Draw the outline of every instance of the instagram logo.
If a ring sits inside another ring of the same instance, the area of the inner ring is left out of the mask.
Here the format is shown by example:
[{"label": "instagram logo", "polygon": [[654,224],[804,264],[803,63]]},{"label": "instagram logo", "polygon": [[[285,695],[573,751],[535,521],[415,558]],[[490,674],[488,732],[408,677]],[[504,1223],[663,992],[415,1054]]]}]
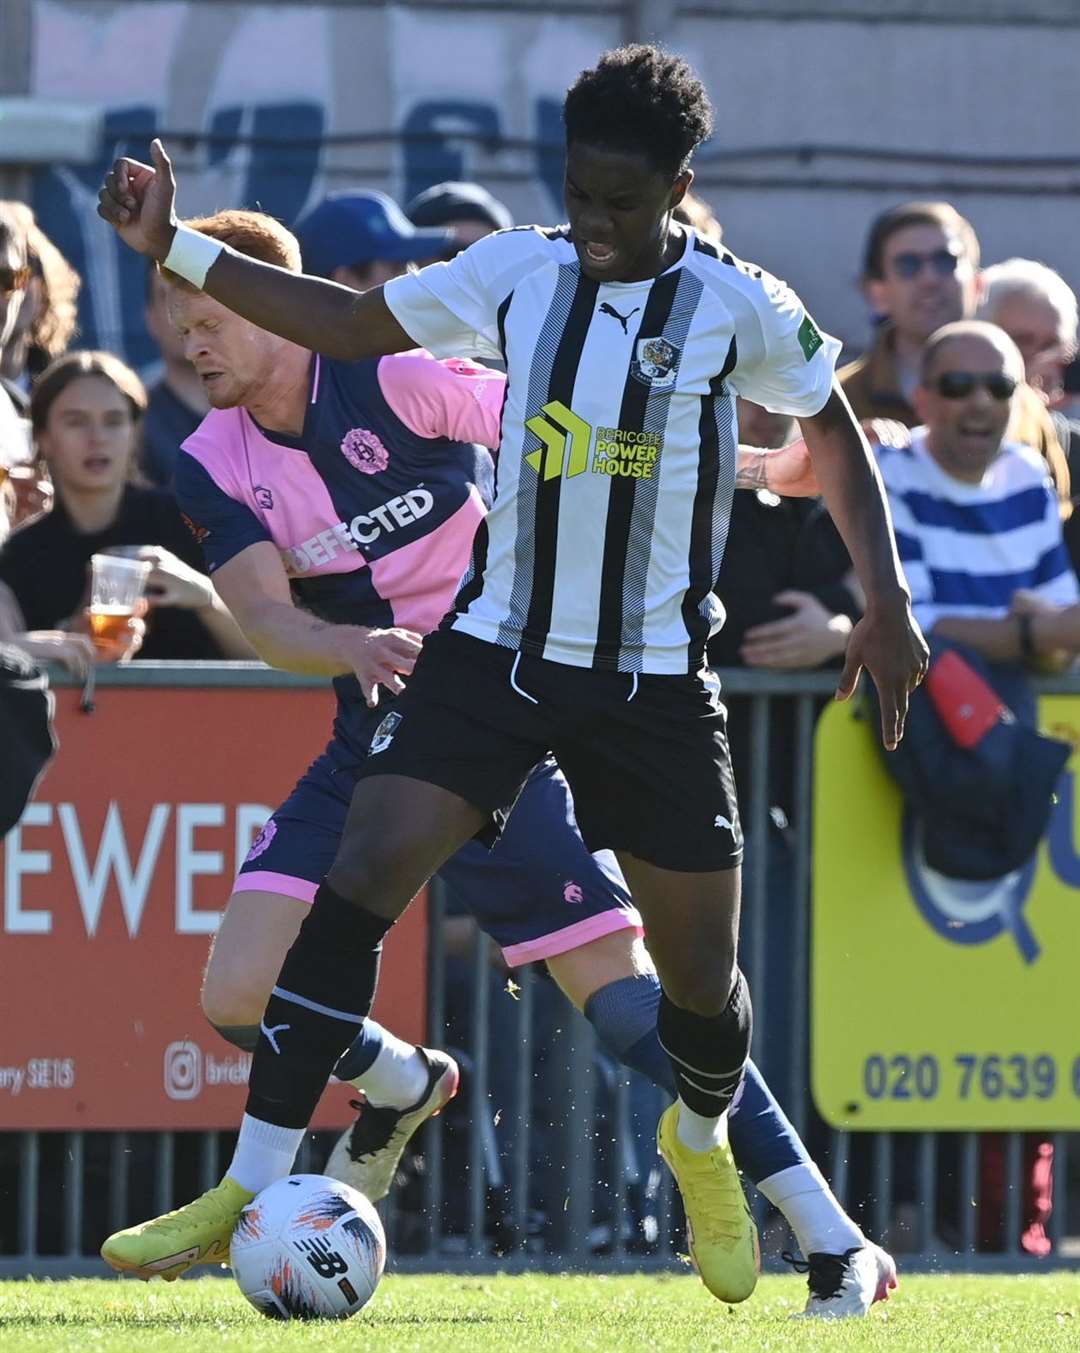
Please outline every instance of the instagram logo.
[{"label": "instagram logo", "polygon": [[203,1082],[203,1061],[201,1049],[189,1040],[171,1042],[165,1049],[163,1066],[164,1088],[166,1095],[171,1099],[179,1101],[193,1100],[201,1093]]}]

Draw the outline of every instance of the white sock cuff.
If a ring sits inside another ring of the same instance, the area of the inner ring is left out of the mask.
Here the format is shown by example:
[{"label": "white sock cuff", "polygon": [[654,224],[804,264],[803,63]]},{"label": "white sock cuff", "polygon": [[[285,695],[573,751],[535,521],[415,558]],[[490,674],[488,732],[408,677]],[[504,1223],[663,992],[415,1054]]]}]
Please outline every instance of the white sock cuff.
[{"label": "white sock cuff", "polygon": [[221,242],[184,225],[178,225],[169,251],[162,264],[163,268],[175,274],[199,289],[203,289],[208,271],[225,248]]},{"label": "white sock cuff", "polygon": [[234,1155],[226,1173],[245,1189],[257,1193],[277,1180],[286,1177],[292,1170],[293,1164],[306,1130],[281,1127],[253,1117],[244,1113]]},{"label": "white sock cuff", "polygon": [[368,1102],[377,1107],[386,1106],[402,1109],[412,1108],[425,1093],[429,1077],[429,1065],[415,1045],[406,1043],[384,1031],[384,1043],[371,1067],[350,1082],[362,1090]]},{"label": "white sock cuff", "polygon": [[828,1184],[816,1163],[811,1160],[784,1169],[758,1182],[755,1187],[772,1203],[779,1208],[791,1197],[808,1193],[831,1192]]},{"label": "white sock cuff", "polygon": [[279,1126],[256,1118],[246,1113],[242,1117],[240,1136],[244,1143],[262,1147],[274,1151],[292,1151],[294,1155],[307,1130]]},{"label": "white sock cuff", "polygon": [[832,1192],[817,1166],[811,1161],[778,1172],[757,1184],[759,1191],[782,1212],[794,1232],[799,1247],[807,1257],[810,1253],[842,1254],[852,1248],[860,1248],[867,1243],[861,1231],[847,1214]]},{"label": "white sock cuff", "polygon": [[680,1097],[678,1101],[677,1137],[684,1145],[695,1151],[709,1151],[727,1144],[728,1135],[726,1111],[716,1117],[703,1116],[688,1107]]}]

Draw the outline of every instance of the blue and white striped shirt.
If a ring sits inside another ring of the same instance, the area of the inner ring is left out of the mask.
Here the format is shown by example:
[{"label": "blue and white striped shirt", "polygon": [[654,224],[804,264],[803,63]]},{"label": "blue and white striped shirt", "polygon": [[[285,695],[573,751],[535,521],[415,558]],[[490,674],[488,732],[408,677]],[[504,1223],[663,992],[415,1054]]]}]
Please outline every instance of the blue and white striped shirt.
[{"label": "blue and white striped shirt", "polygon": [[1019,589],[1034,592],[1057,605],[1068,605],[1080,599],[1080,587],[1064,545],[1058,503],[1043,460],[1034,449],[1007,442],[978,485],[951,478],[932,457],[927,445],[925,429],[916,429],[909,448],[878,447],[878,461],[888,495],[900,557],[912,594],[914,614],[925,631],[930,631],[942,616],[1001,618],[1009,612],[1012,595]]}]

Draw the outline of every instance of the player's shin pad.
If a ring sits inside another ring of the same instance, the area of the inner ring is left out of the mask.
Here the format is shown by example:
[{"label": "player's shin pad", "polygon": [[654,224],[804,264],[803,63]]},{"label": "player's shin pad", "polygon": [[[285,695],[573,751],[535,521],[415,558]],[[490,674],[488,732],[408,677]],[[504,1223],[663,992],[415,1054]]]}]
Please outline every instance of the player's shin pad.
[{"label": "player's shin pad", "polygon": [[752,1012],[749,994],[743,975],[739,972],[728,1004],[718,1016],[701,1016],[677,1006],[662,992],[657,1021],[658,1039],[671,1060],[679,1096],[691,1110],[706,1117],[717,1117],[729,1107],[740,1082],[749,1052],[752,1029]]},{"label": "player's shin pad", "polygon": [[290,948],[261,1025],[250,1077],[246,1113],[263,1121],[285,1127],[306,1127],[339,1057],[354,1040],[369,1011],[374,995],[382,939],[391,923],[348,902],[323,884],[294,944]]}]

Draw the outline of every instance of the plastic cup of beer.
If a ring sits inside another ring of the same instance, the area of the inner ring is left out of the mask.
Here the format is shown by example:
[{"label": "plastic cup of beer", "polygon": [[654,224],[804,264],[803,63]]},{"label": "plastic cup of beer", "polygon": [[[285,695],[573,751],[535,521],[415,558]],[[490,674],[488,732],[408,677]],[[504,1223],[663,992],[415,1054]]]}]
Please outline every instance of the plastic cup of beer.
[{"label": "plastic cup of beer", "polygon": [[152,566],[150,561],[120,557],[109,554],[95,554],[91,560],[91,593],[87,616],[91,638],[104,657],[116,654],[116,644],[135,616],[141,614],[144,589]]}]

